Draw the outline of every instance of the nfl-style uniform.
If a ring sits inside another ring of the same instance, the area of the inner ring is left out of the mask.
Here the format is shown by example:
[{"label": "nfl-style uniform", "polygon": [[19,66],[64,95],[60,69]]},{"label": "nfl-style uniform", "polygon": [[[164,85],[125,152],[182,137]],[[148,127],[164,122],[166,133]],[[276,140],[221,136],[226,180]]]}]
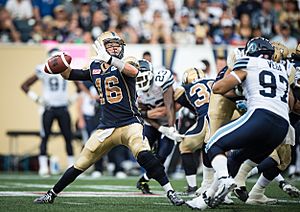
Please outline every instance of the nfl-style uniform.
[{"label": "nfl-style uniform", "polygon": [[211,160],[216,155],[223,153],[232,149],[241,149],[234,159],[236,160],[243,161],[248,158],[255,162],[259,162],[265,158],[283,141],[287,134],[289,126],[288,107],[288,96],[289,86],[287,73],[285,68],[282,64],[273,62],[273,61],[260,58],[250,57],[244,57],[236,61],[232,71],[241,69],[247,72],[247,77],[241,84],[247,101],[248,111],[239,119],[222,127],[210,138],[206,147],[206,150]]},{"label": "nfl-style uniform", "polygon": [[215,80],[203,79],[204,80],[199,80],[183,86],[176,89],[174,97],[176,102],[185,107],[189,108],[196,116],[196,123],[190,128],[186,132],[183,140],[179,146],[181,153],[193,152],[198,149],[202,147],[205,138],[206,132],[208,129],[209,119],[207,115],[211,93],[211,87],[214,81]]},{"label": "nfl-style uniform", "polygon": [[[145,92],[141,90],[137,91],[138,98],[137,99],[138,103],[140,103],[150,109],[156,108],[164,105],[164,99],[163,95],[166,90],[170,87],[174,85],[174,79],[172,74],[170,70],[164,69],[160,69],[158,70],[154,70],[154,74],[153,81],[150,86],[149,90]],[[145,120],[144,133],[145,137],[147,138],[151,147],[153,147],[157,141],[157,147],[155,155],[159,159],[162,164],[164,163],[168,155],[171,153],[174,146],[174,141],[169,138],[165,136],[155,128],[151,126],[152,125]],[[164,126],[168,126],[168,117],[164,117],[156,120],[158,124]]]},{"label": "nfl-style uniform", "polygon": [[105,69],[100,61],[95,60],[91,64],[89,70],[91,80],[96,88],[100,97],[99,124],[96,131],[91,136],[85,145],[85,146],[74,166],[76,168],[83,171],[102,157],[106,153],[116,145],[125,145],[130,149],[135,157],[137,157],[138,153],[145,150],[150,150],[149,144],[143,137],[143,129],[142,120],[138,111],[135,100],[136,98],[136,91],[135,85],[136,81],[135,77],[130,77],[123,74],[115,67],[111,65],[106,71]]},{"label": "nfl-style uniform", "polygon": [[51,128],[54,120],[57,120],[63,136],[66,143],[66,149],[68,156],[73,156],[73,151],[71,143],[72,139],[71,123],[70,116],[68,110],[68,100],[67,81],[63,79],[60,75],[49,75],[44,72],[44,65],[41,64],[36,67],[36,75],[42,82],[42,97],[45,103],[42,109],[42,113],[41,118],[42,127],[40,133],[42,140],[40,147],[40,155],[47,155],[47,149],[46,151],[47,143],[48,139],[51,132]]}]

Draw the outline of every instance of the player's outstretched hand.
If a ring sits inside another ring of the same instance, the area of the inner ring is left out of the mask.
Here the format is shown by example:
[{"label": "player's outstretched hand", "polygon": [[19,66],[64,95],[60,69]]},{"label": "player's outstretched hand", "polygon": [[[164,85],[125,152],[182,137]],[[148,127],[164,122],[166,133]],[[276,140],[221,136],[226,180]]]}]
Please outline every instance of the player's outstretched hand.
[{"label": "player's outstretched hand", "polygon": [[96,59],[103,61],[107,63],[111,58],[111,57],[107,52],[104,46],[97,40],[96,40],[93,45],[92,45],[95,50],[97,54],[97,56],[93,58]]}]

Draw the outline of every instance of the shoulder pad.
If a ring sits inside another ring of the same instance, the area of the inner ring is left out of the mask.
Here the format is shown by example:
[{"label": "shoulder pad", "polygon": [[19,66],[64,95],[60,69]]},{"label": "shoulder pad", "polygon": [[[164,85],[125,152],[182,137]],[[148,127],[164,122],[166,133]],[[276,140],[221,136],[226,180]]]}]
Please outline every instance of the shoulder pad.
[{"label": "shoulder pad", "polygon": [[174,95],[174,101],[176,101],[181,95],[182,97],[182,95],[185,91],[184,87],[180,86],[176,88],[173,97]]},{"label": "shoulder pad", "polygon": [[173,75],[170,70],[164,69],[160,69],[160,70],[154,73],[154,84],[159,87],[161,87],[164,91],[170,86],[174,83],[174,79]]}]

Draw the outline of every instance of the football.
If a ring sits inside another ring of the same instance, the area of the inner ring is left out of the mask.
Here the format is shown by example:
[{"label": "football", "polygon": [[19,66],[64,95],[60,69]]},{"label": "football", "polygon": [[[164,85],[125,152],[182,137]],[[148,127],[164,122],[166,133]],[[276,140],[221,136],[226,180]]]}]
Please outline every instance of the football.
[{"label": "football", "polygon": [[44,69],[45,72],[49,74],[59,74],[66,70],[69,67],[72,60],[71,56],[66,54],[67,53],[60,53],[62,54],[55,55],[49,58],[46,63]]}]

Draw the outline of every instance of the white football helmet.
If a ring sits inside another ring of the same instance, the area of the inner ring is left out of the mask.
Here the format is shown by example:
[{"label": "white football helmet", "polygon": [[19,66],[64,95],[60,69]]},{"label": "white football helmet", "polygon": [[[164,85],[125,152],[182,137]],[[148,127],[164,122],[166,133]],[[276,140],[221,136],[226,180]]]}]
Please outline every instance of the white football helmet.
[{"label": "white football helmet", "polygon": [[140,90],[145,92],[148,91],[152,83],[154,75],[153,70],[152,63],[144,59],[138,61],[139,65],[139,71],[138,75],[136,79],[137,80],[136,84],[137,86],[137,90]]}]

